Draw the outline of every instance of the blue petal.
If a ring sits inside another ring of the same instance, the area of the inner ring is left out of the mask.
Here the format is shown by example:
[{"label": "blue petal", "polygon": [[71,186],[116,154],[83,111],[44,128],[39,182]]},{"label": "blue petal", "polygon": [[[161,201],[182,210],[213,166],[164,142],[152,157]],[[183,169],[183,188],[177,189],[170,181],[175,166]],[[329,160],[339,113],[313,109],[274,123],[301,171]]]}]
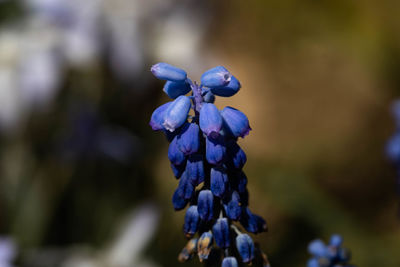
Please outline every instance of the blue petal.
[{"label": "blue petal", "polygon": [[238,192],[242,194],[243,193],[246,191],[247,183],[247,177],[243,171],[240,171],[237,175],[237,188]]},{"label": "blue petal", "polygon": [[224,130],[226,130],[228,134],[229,134],[236,138],[241,137],[243,138],[244,136],[248,135],[251,128],[250,128],[248,119],[246,115],[240,111],[231,107],[225,107],[221,112],[221,116],[223,117],[224,125]]},{"label": "blue petal", "polygon": [[164,91],[170,98],[174,99],[181,95],[186,95],[191,89],[190,84],[186,82],[177,82],[167,81],[164,86],[163,92]]},{"label": "blue petal", "polygon": [[238,267],[238,264],[236,258],[232,257],[225,257],[222,262],[222,267]]},{"label": "blue petal", "polygon": [[199,220],[199,215],[197,210],[197,206],[193,205],[187,209],[185,216],[183,230],[186,236],[186,237],[190,238],[191,237],[197,232]]},{"label": "blue petal", "polygon": [[151,119],[149,123],[153,130],[162,130],[164,129],[163,125],[165,113],[167,109],[172,102],[167,102],[156,109],[152,114]]},{"label": "blue petal", "polygon": [[190,180],[187,176],[185,172],[184,172],[181,177],[178,186],[177,191],[179,196],[187,200],[190,200],[192,197],[195,189],[193,184],[192,184]]},{"label": "blue petal", "polygon": [[228,248],[230,245],[230,233],[229,224],[227,218],[219,218],[215,224],[213,225],[212,230],[216,244],[220,247],[223,248]]},{"label": "blue petal", "polygon": [[246,154],[244,152],[240,147],[235,141],[231,141],[228,146],[227,149],[229,157],[229,159],[227,162],[229,169],[230,167],[238,169],[242,169],[245,164],[247,160]]},{"label": "blue petal", "polygon": [[204,169],[203,159],[202,155],[198,154],[192,154],[194,155],[190,155],[187,161],[186,168],[186,174],[189,178],[194,186],[198,185],[204,181],[205,174]]},{"label": "blue petal", "polygon": [[197,249],[200,262],[201,262],[204,260],[208,259],[209,254],[210,254],[213,242],[213,235],[209,232],[204,232],[200,237],[198,241],[198,244]]},{"label": "blue petal", "polygon": [[220,113],[215,105],[211,103],[204,103],[200,111],[200,113],[199,124],[202,131],[208,136],[212,135],[214,137],[218,136],[220,131],[222,127],[223,122],[222,117]]},{"label": "blue petal", "polygon": [[185,81],[187,77],[187,73],[182,69],[178,68],[166,63],[157,63],[151,67],[151,71],[155,77],[156,76],[159,79],[172,81],[175,82],[183,82]]},{"label": "blue petal", "polygon": [[232,194],[231,199],[228,203],[229,204],[224,205],[225,211],[228,218],[232,220],[239,220],[239,219],[241,215],[242,209],[239,202],[240,202],[240,198],[238,193],[235,190]]},{"label": "blue petal", "polygon": [[337,247],[341,246],[343,242],[343,239],[341,235],[335,234],[331,236],[330,240],[329,245]]},{"label": "blue petal", "polygon": [[215,101],[215,95],[209,90],[204,94],[203,98],[204,102],[210,103],[214,103]]},{"label": "blue petal", "polygon": [[314,258],[310,259],[307,263],[307,267],[320,267],[320,265],[318,260],[319,259]]},{"label": "blue petal", "polygon": [[223,168],[218,167],[215,167],[211,168],[210,178],[211,190],[214,195],[220,197],[222,197],[226,190],[228,179],[226,172]]},{"label": "blue petal", "polygon": [[199,127],[197,124],[193,123],[185,123],[185,124],[180,132],[177,137],[177,143],[178,147],[185,155],[189,155],[194,153],[198,151],[200,145],[199,134]]},{"label": "blue petal", "polygon": [[241,86],[240,82],[233,76],[231,76],[231,80],[230,81],[226,86],[222,87],[211,88],[211,92],[216,95],[218,96],[225,97],[230,97],[237,93],[240,90]]},{"label": "blue petal", "polygon": [[185,170],[185,166],[186,166],[185,164],[177,165],[171,163],[170,165],[174,175],[178,180],[182,175]]},{"label": "blue petal", "polygon": [[174,193],[172,199],[173,206],[176,211],[184,209],[185,207],[188,202],[189,201],[180,196],[178,192],[178,188],[177,188]]},{"label": "blue petal", "polygon": [[175,99],[165,112],[163,127],[167,130],[171,132],[175,131],[175,130],[181,126],[186,122],[189,111],[191,107],[191,102],[188,96],[180,96],[179,97]]},{"label": "blue petal", "polygon": [[171,163],[175,165],[181,165],[185,162],[186,158],[183,152],[178,148],[177,141],[177,136],[175,136],[171,143],[170,143],[168,151],[168,157]]},{"label": "blue petal", "polygon": [[318,239],[314,240],[309,244],[308,249],[309,253],[313,255],[313,256],[320,257],[325,257],[327,254],[327,249],[325,245],[322,240]]},{"label": "blue petal", "polygon": [[254,245],[253,241],[249,235],[245,234],[239,234],[236,238],[236,246],[239,253],[244,263],[248,263],[254,259]]},{"label": "blue petal", "polygon": [[206,158],[209,164],[218,165],[222,163],[225,159],[226,149],[225,142],[223,136],[219,136],[215,138],[210,137],[206,137]]},{"label": "blue petal", "polygon": [[213,88],[214,87],[220,87],[228,85],[231,79],[231,75],[227,69],[222,66],[217,66],[217,67],[210,69],[203,73],[201,77],[201,85],[207,87]]},{"label": "blue petal", "polygon": [[262,232],[267,231],[267,225],[264,219],[261,217],[252,213],[248,207],[244,207],[241,216],[240,221],[244,228],[249,232],[257,234],[258,233]]},{"label": "blue petal", "polygon": [[213,207],[214,209],[213,200],[213,195],[211,191],[209,190],[203,190],[199,193],[197,205],[198,205],[198,210],[200,217],[203,221],[209,221],[213,219]]}]

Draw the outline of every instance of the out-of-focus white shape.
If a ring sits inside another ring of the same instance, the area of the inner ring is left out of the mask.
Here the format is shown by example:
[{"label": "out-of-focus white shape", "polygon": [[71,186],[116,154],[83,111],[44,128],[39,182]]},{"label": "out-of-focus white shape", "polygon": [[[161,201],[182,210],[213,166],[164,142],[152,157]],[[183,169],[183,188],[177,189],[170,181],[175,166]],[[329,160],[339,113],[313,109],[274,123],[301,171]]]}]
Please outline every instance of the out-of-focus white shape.
[{"label": "out-of-focus white shape", "polygon": [[106,262],[111,266],[121,267],[136,266],[140,261],[141,253],[148,245],[158,225],[159,219],[159,211],[153,204],[146,204],[136,209],[129,217],[125,225],[113,243],[105,258]]},{"label": "out-of-focus white shape", "polygon": [[12,267],[11,263],[15,257],[17,252],[17,249],[15,244],[11,238],[5,237],[0,237],[0,267]]}]

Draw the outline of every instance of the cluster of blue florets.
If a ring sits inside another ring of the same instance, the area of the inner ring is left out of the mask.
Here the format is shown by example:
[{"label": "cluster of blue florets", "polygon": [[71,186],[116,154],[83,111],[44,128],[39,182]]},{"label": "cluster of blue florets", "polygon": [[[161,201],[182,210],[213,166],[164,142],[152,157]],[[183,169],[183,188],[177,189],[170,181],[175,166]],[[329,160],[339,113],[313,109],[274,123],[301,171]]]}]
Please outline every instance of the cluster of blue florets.
[{"label": "cluster of blue florets", "polygon": [[308,250],[312,257],[307,263],[307,267],[354,267],[354,265],[350,265],[349,262],[351,257],[350,253],[347,249],[342,247],[343,240],[340,235],[335,234],[331,236],[329,243],[326,245],[322,240],[318,239],[311,241],[308,247]]},{"label": "cluster of blue florets", "polygon": [[215,96],[230,97],[237,93],[241,87],[240,83],[226,68],[219,66],[206,71],[201,77],[200,85],[191,81],[184,70],[165,63],[159,63],[151,67],[152,73],[158,78],[165,81],[164,92],[174,100],[160,106],[152,114],[150,124],[153,130],[163,131],[170,143],[168,151],[168,157],[170,161],[172,170],[179,183],[172,197],[173,206],[175,210],[182,210],[188,205],[184,221],[183,231],[189,241],[179,256],[180,261],[184,261],[193,257],[196,253],[201,261],[208,259],[214,243],[223,251],[222,267],[229,267],[238,266],[238,259],[244,263],[251,263],[257,254],[264,257],[264,266],[268,266],[265,254],[257,250],[251,237],[242,231],[235,222],[240,223],[245,230],[251,233],[258,233],[268,230],[265,220],[251,212],[248,206],[247,178],[242,169],[247,160],[246,155],[237,143],[239,137],[244,138],[251,130],[248,119],[245,114],[235,108],[229,107],[219,110],[214,104]]}]

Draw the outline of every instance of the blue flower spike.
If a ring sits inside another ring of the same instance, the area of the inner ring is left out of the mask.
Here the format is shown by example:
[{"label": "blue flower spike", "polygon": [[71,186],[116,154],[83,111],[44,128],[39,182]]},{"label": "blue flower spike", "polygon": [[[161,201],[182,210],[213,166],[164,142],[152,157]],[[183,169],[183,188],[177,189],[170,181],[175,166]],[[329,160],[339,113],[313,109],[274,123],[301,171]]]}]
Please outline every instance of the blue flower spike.
[{"label": "blue flower spike", "polygon": [[213,240],[213,236],[211,232],[204,232],[200,237],[198,243],[197,251],[200,262],[204,261],[202,260],[207,260],[212,248]]},{"label": "blue flower spike", "polygon": [[347,249],[342,247],[343,239],[340,235],[336,234],[331,236],[328,246],[322,240],[318,239],[311,241],[308,247],[308,251],[312,256],[307,263],[307,267],[355,267],[348,262],[351,260],[350,253]]},{"label": "blue flower spike", "polygon": [[174,100],[168,107],[165,112],[163,126],[167,131],[173,132],[185,123],[191,106],[190,98],[186,96],[180,96]]},{"label": "blue flower spike", "polygon": [[221,115],[219,111],[215,105],[211,103],[204,103],[201,109],[200,113],[199,124],[202,131],[208,136],[217,137],[222,128],[223,122]]},{"label": "blue flower spike", "polygon": [[191,91],[191,89],[190,84],[185,81],[186,82],[177,82],[167,81],[164,86],[164,88],[163,90],[170,98],[175,99],[180,96],[183,95],[185,95]]},{"label": "blue flower spike", "polygon": [[157,63],[151,67],[151,71],[158,79],[171,81],[176,82],[185,82],[185,81],[187,77],[187,73],[182,69],[178,68],[166,63]]},{"label": "blue flower spike", "polygon": [[[173,174],[179,180],[178,185],[172,196],[172,206],[176,211],[183,210],[187,207],[183,225],[183,232],[187,238],[191,238],[177,258],[180,262],[187,261],[197,254],[200,261],[206,261],[212,267],[218,253],[209,256],[213,250],[223,250],[222,267],[235,267],[242,266],[239,262],[252,263],[254,256],[265,267],[270,267],[265,255],[257,246],[256,255],[253,240],[244,231],[256,234],[267,230],[267,224],[263,218],[251,212],[249,208],[249,194],[247,187],[248,180],[243,170],[245,164],[247,160],[245,153],[237,143],[238,138],[246,136],[251,130],[247,116],[242,112],[231,107],[225,107],[221,112],[214,104],[218,97],[231,97],[240,91],[241,83],[225,68],[220,66],[207,70],[201,77],[200,85],[188,78],[185,71],[165,63],[158,63],[150,69],[157,78],[166,80],[163,91],[174,100],[158,107],[153,113],[150,119],[150,125],[153,130],[163,132],[170,143],[168,150],[168,156]],[[338,258],[346,258],[345,250],[334,250]],[[239,224],[243,226],[243,231]]]},{"label": "blue flower spike", "polygon": [[232,75],[230,73],[227,69],[222,66],[218,66],[213,68],[206,71],[201,77],[201,85],[207,87],[211,88],[227,86],[231,80]]}]

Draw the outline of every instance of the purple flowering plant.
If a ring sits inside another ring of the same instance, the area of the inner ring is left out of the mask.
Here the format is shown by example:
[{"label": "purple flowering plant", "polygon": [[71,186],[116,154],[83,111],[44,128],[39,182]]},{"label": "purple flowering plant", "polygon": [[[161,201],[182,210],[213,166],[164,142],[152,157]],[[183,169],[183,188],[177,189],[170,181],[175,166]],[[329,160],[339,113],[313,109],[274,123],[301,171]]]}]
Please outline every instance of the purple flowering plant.
[{"label": "purple flowering plant", "polygon": [[267,225],[265,220],[252,212],[249,208],[249,195],[247,189],[247,178],[242,169],[247,159],[245,153],[237,143],[239,137],[244,138],[251,130],[247,116],[242,112],[232,107],[226,107],[220,111],[214,104],[215,96],[228,97],[235,95],[241,88],[240,82],[226,68],[219,66],[202,73],[200,85],[192,81],[184,70],[165,63],[159,63],[151,66],[151,71],[158,79],[166,80],[163,91],[173,100],[162,105],[155,110],[151,116],[150,125],[154,131],[163,131],[169,142],[168,156],[174,176],[180,181],[172,197],[172,203],[175,210],[183,210],[187,205],[183,228],[184,234],[189,240],[178,257],[181,262],[191,259],[196,253],[200,261],[209,261],[211,252],[218,251],[218,261],[225,267],[231,267],[240,266],[244,263],[261,262],[262,266],[270,266],[266,256],[255,244],[252,239],[245,231],[255,234],[267,231]]}]

